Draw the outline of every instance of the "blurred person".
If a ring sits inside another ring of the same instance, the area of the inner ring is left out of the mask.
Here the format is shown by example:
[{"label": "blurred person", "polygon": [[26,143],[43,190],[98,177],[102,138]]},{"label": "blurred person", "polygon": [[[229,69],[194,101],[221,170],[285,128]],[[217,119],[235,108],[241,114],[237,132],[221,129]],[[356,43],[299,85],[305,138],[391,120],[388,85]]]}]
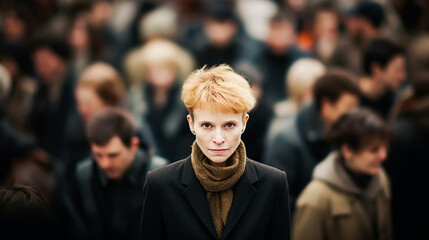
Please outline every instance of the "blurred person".
[{"label": "blurred person", "polygon": [[269,165],[288,172],[288,180],[290,188],[291,210],[291,218],[293,216],[296,199],[302,190],[308,183],[311,179],[311,174],[315,165],[325,158],[332,149],[328,142],[325,140],[323,134],[326,128],[332,125],[338,118],[351,109],[358,107],[359,101],[359,89],[354,75],[347,71],[340,69],[328,69],[324,74],[317,78],[312,90],[313,99],[299,110],[296,116],[279,130],[266,145],[263,162]]},{"label": "blurred person", "polygon": [[88,31],[91,42],[91,50],[95,61],[101,61],[109,63],[117,69],[120,69],[121,65],[121,61],[126,51],[126,37],[121,37],[108,22],[112,19],[113,2],[108,0],[95,0],[93,1],[89,1],[89,6],[84,12],[86,15],[89,31]]},{"label": "blurred person", "polygon": [[76,73],[76,75],[80,75],[84,68],[88,66],[90,62],[94,61],[95,54],[93,49],[95,44],[92,40],[88,21],[86,16],[84,12],[80,12],[75,14],[75,16],[71,17],[70,23],[70,27],[67,34],[67,41],[70,46],[71,50],[71,66]]},{"label": "blurred person", "polygon": [[139,222],[141,216],[143,197],[143,186],[147,172],[168,164],[166,160],[141,148],[137,134],[137,126],[134,118],[127,110],[116,108],[109,108],[98,112],[91,118],[86,126],[86,131],[92,152],[77,164],[74,174],[70,176],[71,180],[69,185],[62,186],[58,191],[58,205],[53,206],[54,213],[62,233],[57,237],[72,239],[131,239],[138,239],[139,233]]},{"label": "blurred person", "polygon": [[[387,173],[391,176],[392,188],[392,207],[395,239],[425,239],[429,237],[429,232],[423,223],[409,220],[429,213],[429,208],[427,204],[429,197],[420,190],[425,189],[425,185],[428,181],[427,172],[429,168],[429,156],[428,152],[429,132],[429,78],[428,57],[424,50],[412,58],[418,58],[425,67],[412,74],[413,78],[410,78],[410,84],[395,104],[395,112],[390,119],[394,128],[395,133],[394,137],[389,146],[389,151],[388,158],[385,165]],[[419,46],[427,50],[426,44]],[[402,206],[408,206],[406,209]]]},{"label": "blurred person", "polygon": [[187,113],[180,99],[180,91],[183,80],[193,69],[195,64],[193,56],[186,50],[170,40],[166,39],[153,39],[142,46],[131,51],[127,55],[124,62],[125,67],[130,84],[128,91],[130,108],[134,115],[148,124],[153,133],[155,140],[155,144],[159,149],[159,154],[170,161],[174,161],[181,157],[183,158],[189,155],[193,139],[192,134],[189,133],[187,123],[185,118]]},{"label": "blurred person", "polygon": [[30,138],[34,137],[31,129],[30,114],[32,111],[34,97],[38,89],[39,85],[35,78],[25,71],[25,63],[23,63],[18,53],[11,49],[9,45],[2,45],[0,48],[0,63],[8,73],[10,76],[10,89],[6,97],[5,102],[4,110],[11,127],[19,134]]},{"label": "blurred person", "polygon": [[320,1],[309,5],[308,17],[305,20],[305,28],[298,33],[297,38],[297,47],[323,62],[329,61],[336,47],[339,38],[340,22],[339,10],[336,2],[330,1]]},{"label": "blurred person", "polygon": [[406,83],[406,61],[404,51],[401,47],[386,39],[375,39],[369,43],[363,54],[363,64],[365,73],[359,81],[359,86],[362,94],[361,99],[361,105],[369,108],[381,115],[385,119],[387,119],[392,110],[393,105],[396,100],[399,93],[403,88]]},{"label": "blurred person", "polygon": [[333,146],[334,150],[325,159],[315,166],[311,181],[304,189],[298,198],[293,221],[293,239],[297,240],[318,239],[387,239],[393,239],[392,225],[390,181],[382,166],[387,156],[387,149],[392,133],[390,127],[375,113],[367,109],[358,109],[344,114],[326,131],[326,138]]},{"label": "blurred person", "polygon": [[[72,174],[77,164],[90,153],[90,145],[85,132],[85,128],[92,117],[98,112],[110,108],[120,108],[127,109],[126,95],[123,78],[113,66],[104,62],[94,62],[84,69],[78,80],[75,89],[75,97],[77,104],[77,110],[69,117],[66,127],[66,134],[63,141],[61,159],[63,164],[58,170],[68,176]],[[147,151],[156,151],[157,147],[154,144],[153,134],[145,122],[140,121],[138,125],[138,135],[140,139],[141,146]]]},{"label": "blurred person", "polygon": [[274,106],[274,116],[270,124],[265,141],[271,142],[273,136],[289,122],[293,119],[302,107],[312,100],[312,88],[316,80],[325,73],[326,69],[325,65],[319,60],[312,58],[302,58],[293,63],[288,71],[285,78],[288,92],[288,97],[282,101],[277,102]]},{"label": "blurred person", "polygon": [[21,1],[14,4],[5,5],[0,11],[2,18],[0,25],[0,46],[7,51],[10,55],[14,56],[15,60],[19,62],[21,70],[24,74],[33,75],[34,71],[31,60],[31,51],[30,46],[36,35],[38,27],[38,23],[35,17],[35,13],[28,5]]},{"label": "blurred person", "polygon": [[363,58],[362,53],[369,42],[373,39],[383,37],[382,27],[385,23],[386,19],[384,6],[379,3],[379,2],[371,0],[365,0],[357,2],[345,12],[344,18],[345,26],[345,31],[339,38],[337,46],[333,52],[331,57],[327,63],[330,66],[345,68],[360,76],[364,73],[364,68],[362,64]]},{"label": "blurred person", "polygon": [[283,12],[280,11],[271,18],[270,22],[268,35],[264,43],[264,47],[260,52],[257,58],[257,62],[263,74],[263,88],[265,101],[272,106],[277,102],[286,98],[288,90],[285,84],[284,78],[290,66],[300,58],[308,55],[296,46],[295,20]]},{"label": "blurred person", "polygon": [[0,185],[0,230],[3,236],[21,240],[33,238],[53,239],[55,229],[51,229],[51,224],[48,212],[48,204],[41,193],[36,189],[30,186],[21,184],[15,184],[11,185]]},{"label": "blurred person", "polygon": [[140,19],[139,25],[140,43],[143,43],[152,39],[159,37],[169,39],[176,41],[178,37],[178,15],[172,7],[166,6],[159,6],[145,15]]},{"label": "blurred person", "polygon": [[392,7],[397,14],[400,21],[403,26],[405,31],[405,35],[407,35],[407,39],[411,40],[416,37],[425,32],[426,32],[429,27],[429,18],[427,18],[427,13],[429,10],[429,4],[427,1],[405,0],[393,0],[392,3]]},{"label": "blurred person", "polygon": [[253,94],[256,100],[256,103],[254,107],[250,112],[252,118],[247,123],[247,130],[242,135],[242,139],[247,148],[247,157],[256,161],[261,162],[264,147],[263,142],[266,136],[269,124],[274,116],[273,108],[263,101],[262,76],[261,72],[259,72],[257,67],[249,61],[243,61],[234,66],[235,71],[247,80],[251,88]]},{"label": "blurred person", "polygon": [[261,43],[253,38],[246,32],[241,20],[237,14],[234,5],[227,1],[220,1],[220,3],[208,3],[207,11],[200,24],[192,28],[182,37],[185,39],[180,41],[183,46],[191,51],[195,57],[197,67],[208,66],[208,67],[221,64],[227,64],[232,66],[243,60],[253,61],[261,46]]},{"label": "blurred person", "polygon": [[64,140],[65,124],[68,117],[75,107],[75,101],[73,95],[73,91],[75,83],[75,77],[70,69],[69,62],[70,52],[64,40],[53,37],[46,36],[42,36],[33,43],[32,50],[32,59],[34,63],[36,73],[36,77],[39,86],[35,95],[31,109],[30,118],[31,127],[38,145],[54,157],[59,158],[61,153],[62,139]]},{"label": "blurred person", "polygon": [[284,172],[246,158],[246,148],[240,137],[247,127],[248,114],[256,102],[248,82],[226,65],[215,66],[216,67],[197,69],[183,84],[182,99],[189,112],[187,116],[190,131],[196,135],[191,154],[186,158],[148,173],[145,183],[143,209],[141,225],[141,239],[290,239],[289,207],[287,178]]},{"label": "blurred person", "polygon": [[49,201],[54,187],[54,180],[51,174],[52,160],[51,156],[41,149],[33,139],[21,134],[13,128],[10,122],[5,109],[8,105],[9,97],[12,85],[11,78],[7,69],[0,64],[0,151],[2,158],[0,165],[0,185],[4,185],[23,184],[31,186],[37,189],[47,201]]}]

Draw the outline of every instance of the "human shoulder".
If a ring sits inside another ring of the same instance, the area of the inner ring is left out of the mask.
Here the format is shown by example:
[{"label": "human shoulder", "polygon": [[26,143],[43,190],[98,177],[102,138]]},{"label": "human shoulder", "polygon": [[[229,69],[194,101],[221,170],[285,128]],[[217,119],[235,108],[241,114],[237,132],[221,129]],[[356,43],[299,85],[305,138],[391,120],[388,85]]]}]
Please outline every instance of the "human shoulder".
[{"label": "human shoulder", "polygon": [[152,182],[163,183],[161,182],[170,181],[176,181],[180,182],[181,174],[182,176],[182,171],[184,166],[187,161],[190,161],[190,157],[183,159],[166,165],[150,171],[149,170],[148,175],[152,180]]},{"label": "human shoulder", "polygon": [[335,191],[329,185],[322,181],[318,180],[312,180],[303,190],[299,196],[297,202],[297,207],[304,206],[312,207],[317,208],[327,208],[332,198],[336,196]]},{"label": "human shoulder", "polygon": [[263,163],[258,162],[250,159],[247,159],[248,168],[247,166],[246,169],[250,169],[249,170],[253,168],[259,179],[259,180],[270,179],[274,181],[281,180],[284,174],[285,177],[286,175],[285,171],[280,170],[276,168]]}]

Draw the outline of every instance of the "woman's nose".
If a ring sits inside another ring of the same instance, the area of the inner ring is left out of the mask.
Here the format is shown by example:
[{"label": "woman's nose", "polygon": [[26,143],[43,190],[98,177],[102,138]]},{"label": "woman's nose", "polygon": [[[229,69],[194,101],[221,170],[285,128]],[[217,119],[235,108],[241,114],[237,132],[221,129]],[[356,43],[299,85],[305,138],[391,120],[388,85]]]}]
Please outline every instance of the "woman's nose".
[{"label": "woman's nose", "polygon": [[213,138],[213,142],[217,144],[221,144],[225,142],[225,139],[223,134],[221,130],[217,130],[216,129],[215,134]]}]

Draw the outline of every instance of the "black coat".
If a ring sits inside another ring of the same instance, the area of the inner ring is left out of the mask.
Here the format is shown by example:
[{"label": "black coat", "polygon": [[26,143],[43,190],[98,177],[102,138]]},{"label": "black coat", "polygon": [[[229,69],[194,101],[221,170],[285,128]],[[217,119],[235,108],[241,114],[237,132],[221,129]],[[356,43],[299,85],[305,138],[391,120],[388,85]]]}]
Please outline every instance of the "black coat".
[{"label": "black coat", "polygon": [[[205,239],[218,239],[206,199],[206,192],[196,177],[189,157],[185,159],[148,173],[145,184],[144,191],[143,213],[141,224],[141,239],[185,239],[189,240],[194,239],[198,240]],[[245,171],[234,187],[234,197],[226,225],[223,230],[222,239],[290,239],[289,201],[288,196],[288,187],[285,172],[276,169],[249,159],[247,159]]]}]

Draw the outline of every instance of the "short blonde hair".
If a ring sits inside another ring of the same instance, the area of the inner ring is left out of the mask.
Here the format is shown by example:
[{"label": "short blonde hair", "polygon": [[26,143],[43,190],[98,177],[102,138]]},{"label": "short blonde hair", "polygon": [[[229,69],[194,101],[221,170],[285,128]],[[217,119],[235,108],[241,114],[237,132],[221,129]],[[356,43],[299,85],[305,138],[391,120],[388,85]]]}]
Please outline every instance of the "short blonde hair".
[{"label": "short blonde hair", "polygon": [[116,69],[110,65],[106,63],[102,62],[95,62],[89,66],[84,70],[80,76],[77,84],[77,88],[83,87],[88,88],[92,88],[100,99],[106,104],[110,106],[115,106],[120,105],[123,101],[125,97],[125,88],[124,83],[122,78]]},{"label": "short blonde hair", "polygon": [[249,84],[242,76],[234,72],[234,70],[229,66],[224,64],[223,64],[209,68],[203,67],[194,71],[185,81],[182,88],[182,95],[181,97],[191,117],[194,109],[207,109],[214,112],[221,112],[248,113],[254,106],[256,101]]},{"label": "short blonde hair", "polygon": [[311,90],[317,78],[321,76],[325,73],[326,69],[325,65],[317,59],[309,58],[302,58],[293,63],[289,69],[286,75],[286,82],[288,89],[289,97],[299,105],[301,104],[304,96],[307,91]]}]

